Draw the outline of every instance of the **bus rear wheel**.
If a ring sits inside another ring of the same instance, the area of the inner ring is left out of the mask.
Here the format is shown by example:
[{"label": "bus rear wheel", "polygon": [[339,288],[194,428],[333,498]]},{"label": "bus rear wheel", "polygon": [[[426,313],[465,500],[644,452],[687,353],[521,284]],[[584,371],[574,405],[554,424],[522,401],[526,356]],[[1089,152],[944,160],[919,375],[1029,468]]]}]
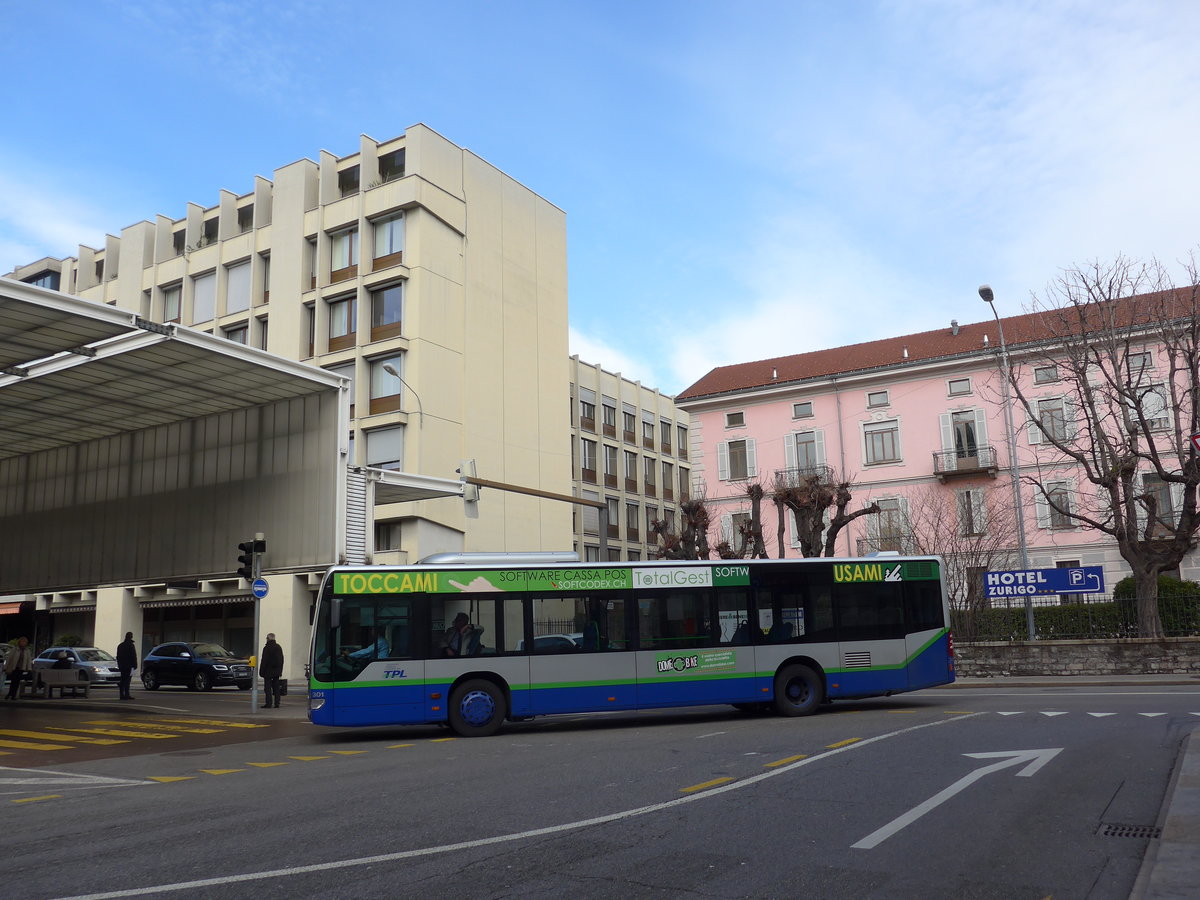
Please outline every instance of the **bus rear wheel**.
[{"label": "bus rear wheel", "polygon": [[774,707],[781,716],[801,716],[810,715],[816,712],[823,699],[823,685],[820,677],[811,669],[804,665],[795,664],[786,666],[777,673],[774,683]]},{"label": "bus rear wheel", "polygon": [[448,715],[450,727],[458,734],[465,737],[480,737],[493,735],[499,730],[505,717],[506,705],[503,693],[494,683],[483,679],[475,679],[463,683],[452,692],[449,703]]}]

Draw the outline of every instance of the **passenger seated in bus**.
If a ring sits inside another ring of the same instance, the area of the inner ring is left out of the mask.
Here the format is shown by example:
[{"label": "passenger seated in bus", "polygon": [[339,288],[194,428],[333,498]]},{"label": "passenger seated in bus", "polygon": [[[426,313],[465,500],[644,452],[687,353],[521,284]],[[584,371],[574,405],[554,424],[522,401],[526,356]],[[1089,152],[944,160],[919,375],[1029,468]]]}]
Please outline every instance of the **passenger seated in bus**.
[{"label": "passenger seated in bus", "polygon": [[730,640],[730,644],[750,644],[750,634],[748,622],[742,621],[738,626]]},{"label": "passenger seated in bus", "polygon": [[790,622],[777,622],[772,624],[768,632],[768,642],[786,642],[791,640],[794,632],[794,625]]},{"label": "passenger seated in bus", "polygon": [[452,657],[458,657],[474,655],[478,653],[479,643],[479,637],[482,633],[482,629],[474,629],[470,622],[468,615],[464,612],[459,612],[455,617],[450,627],[444,633],[440,644],[443,656]]}]

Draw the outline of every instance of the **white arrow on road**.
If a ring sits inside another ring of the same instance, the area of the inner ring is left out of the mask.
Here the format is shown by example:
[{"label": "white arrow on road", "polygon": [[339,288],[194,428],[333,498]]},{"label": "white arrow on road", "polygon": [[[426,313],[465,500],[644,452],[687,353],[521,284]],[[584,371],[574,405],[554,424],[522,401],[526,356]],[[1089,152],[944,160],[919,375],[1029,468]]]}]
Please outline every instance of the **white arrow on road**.
[{"label": "white arrow on road", "polygon": [[54,785],[69,787],[127,786],[146,784],[144,781],[92,775],[68,773],[50,770],[0,767],[0,793],[12,793],[2,788],[17,788]]},{"label": "white arrow on road", "polygon": [[1026,764],[1016,775],[1030,778],[1059,753],[1063,748],[988,752],[963,754],[976,759],[1000,758],[1004,760],[980,768],[962,778],[916,807],[851,846],[855,849],[872,849],[897,832],[918,819],[978,780],[991,773],[1019,765]]}]

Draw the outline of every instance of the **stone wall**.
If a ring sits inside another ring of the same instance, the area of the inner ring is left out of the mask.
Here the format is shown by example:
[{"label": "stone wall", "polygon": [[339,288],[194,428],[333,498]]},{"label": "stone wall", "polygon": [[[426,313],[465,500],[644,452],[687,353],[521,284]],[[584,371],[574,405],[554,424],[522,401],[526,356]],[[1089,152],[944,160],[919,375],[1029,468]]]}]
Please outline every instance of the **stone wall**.
[{"label": "stone wall", "polygon": [[1200,638],[1176,638],[1156,639],[1137,638],[1118,640],[1076,640],[1029,642],[1001,642],[955,643],[956,673],[962,677],[1081,675],[1186,674],[1200,674]]}]

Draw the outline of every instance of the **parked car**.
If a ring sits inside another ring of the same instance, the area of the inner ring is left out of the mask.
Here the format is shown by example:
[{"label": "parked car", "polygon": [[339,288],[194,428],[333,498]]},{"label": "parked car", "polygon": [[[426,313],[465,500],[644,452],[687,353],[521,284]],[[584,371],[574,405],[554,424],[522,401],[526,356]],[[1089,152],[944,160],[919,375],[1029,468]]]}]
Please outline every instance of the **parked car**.
[{"label": "parked car", "polygon": [[169,642],[154,647],[141,663],[141,681],[147,690],[157,690],[160,685],[186,685],[190,690],[206,691],[218,686],[235,686],[246,691],[252,686],[254,673],[248,660],[238,657],[220,645],[208,642]]},{"label": "parked car", "polygon": [[71,662],[73,668],[81,669],[87,672],[91,686],[115,685],[119,682],[120,674],[115,658],[105,650],[93,647],[79,647],[55,646],[45,650],[32,660],[34,670],[53,668],[61,653],[65,653]]}]

